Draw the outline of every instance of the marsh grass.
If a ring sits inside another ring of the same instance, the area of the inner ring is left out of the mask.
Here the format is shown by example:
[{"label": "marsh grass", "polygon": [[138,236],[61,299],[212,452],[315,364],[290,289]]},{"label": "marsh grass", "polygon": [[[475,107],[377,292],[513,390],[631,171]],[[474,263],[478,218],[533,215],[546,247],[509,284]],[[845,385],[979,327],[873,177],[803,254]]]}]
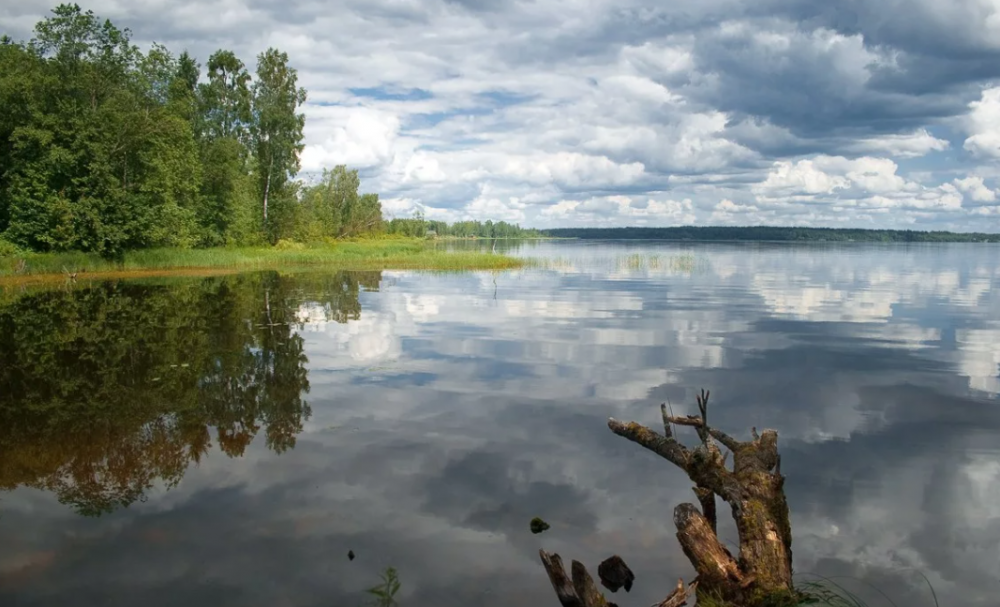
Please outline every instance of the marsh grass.
[{"label": "marsh grass", "polygon": [[616,261],[617,269],[622,270],[637,270],[666,271],[674,273],[690,274],[707,269],[708,265],[707,261],[690,254],[671,255],[665,257],[658,254],[647,254],[635,253],[633,254],[619,256]]},{"label": "marsh grass", "polygon": [[452,270],[496,270],[522,267],[528,263],[524,260],[488,252],[442,250],[416,239],[384,239],[351,241],[312,245],[283,242],[274,247],[191,249],[148,249],[128,253],[121,262],[105,260],[94,254],[75,252],[38,254],[31,253],[0,257],[0,277],[51,275],[55,276],[124,273],[141,275],[145,271],[217,270],[222,271],[269,269],[300,266],[322,266],[340,270],[378,270],[401,269]]}]

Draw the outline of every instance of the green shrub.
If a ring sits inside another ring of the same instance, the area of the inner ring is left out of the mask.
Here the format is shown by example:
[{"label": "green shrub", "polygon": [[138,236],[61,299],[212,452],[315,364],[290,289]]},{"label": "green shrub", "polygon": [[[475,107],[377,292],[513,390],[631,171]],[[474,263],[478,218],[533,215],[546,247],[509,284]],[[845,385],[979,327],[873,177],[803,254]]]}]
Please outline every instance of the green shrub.
[{"label": "green shrub", "polygon": [[0,258],[13,257],[24,255],[26,253],[20,247],[0,237]]},{"label": "green shrub", "polygon": [[297,242],[293,240],[287,239],[281,239],[274,245],[274,249],[279,250],[303,250],[307,247],[303,243]]}]

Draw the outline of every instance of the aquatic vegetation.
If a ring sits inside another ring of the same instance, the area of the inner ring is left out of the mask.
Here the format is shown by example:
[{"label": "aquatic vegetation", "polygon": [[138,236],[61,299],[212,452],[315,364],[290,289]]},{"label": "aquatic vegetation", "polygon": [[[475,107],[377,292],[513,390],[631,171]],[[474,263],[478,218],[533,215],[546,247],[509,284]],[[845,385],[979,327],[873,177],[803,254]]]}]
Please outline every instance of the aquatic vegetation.
[{"label": "aquatic vegetation", "polygon": [[394,597],[400,589],[401,585],[395,568],[391,567],[387,567],[380,576],[382,580],[381,583],[365,591],[375,597],[369,605],[377,607],[393,607],[399,604]]},{"label": "aquatic vegetation", "polygon": [[60,278],[65,276],[68,268],[82,278],[97,274],[111,275],[129,273],[141,276],[143,271],[192,270],[236,271],[306,266],[321,266],[342,270],[420,269],[437,270],[467,270],[520,268],[528,264],[525,260],[487,252],[442,250],[417,239],[373,239],[308,245],[284,240],[274,247],[211,248],[205,249],[146,249],[126,253],[120,261],[109,261],[96,254],[77,252],[55,253],[31,253],[5,258],[0,263],[0,277],[49,275]]},{"label": "aquatic vegetation", "polygon": [[634,253],[620,256],[616,260],[616,268],[621,271],[660,271],[675,274],[690,274],[708,269],[708,261],[688,253],[665,256],[654,253]]}]

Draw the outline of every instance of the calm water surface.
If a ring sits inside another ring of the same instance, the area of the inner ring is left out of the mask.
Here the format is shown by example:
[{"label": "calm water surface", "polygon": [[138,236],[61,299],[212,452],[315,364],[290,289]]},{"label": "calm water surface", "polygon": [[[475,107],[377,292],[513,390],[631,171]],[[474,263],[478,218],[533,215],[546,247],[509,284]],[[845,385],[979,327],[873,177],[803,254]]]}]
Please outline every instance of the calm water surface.
[{"label": "calm water surface", "polygon": [[[792,513],[796,573],[832,577],[877,605],[888,605],[869,582],[903,605],[933,605],[921,573],[932,582],[942,605],[995,606],[1000,586],[1000,250],[990,245],[877,246],[679,245],[552,242],[519,247],[514,253],[549,260],[545,269],[441,275],[414,272],[250,274],[235,277],[67,286],[48,291],[0,291],[0,605],[358,606],[387,565],[399,570],[401,606],[557,605],[536,553],[540,546],[591,565],[616,552],[637,572],[636,586],[617,602],[642,607],[662,598],[678,577],[692,574],[674,538],[671,509],[694,496],[682,472],[606,430],[607,416],[657,423],[659,403],[669,399],[676,413],[692,413],[696,389],[711,388],[716,424],[744,438],[750,426],[777,428]],[[553,528],[538,537],[527,530],[532,516],[543,516]],[[730,542],[737,536],[731,525],[719,531]]]}]

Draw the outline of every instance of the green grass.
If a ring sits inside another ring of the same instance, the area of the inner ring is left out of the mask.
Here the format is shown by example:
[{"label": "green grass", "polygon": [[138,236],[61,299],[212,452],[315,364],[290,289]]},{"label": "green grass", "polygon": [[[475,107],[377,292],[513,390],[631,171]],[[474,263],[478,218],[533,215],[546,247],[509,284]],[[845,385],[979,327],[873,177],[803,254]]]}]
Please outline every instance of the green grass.
[{"label": "green grass", "polygon": [[507,269],[525,266],[526,260],[486,252],[444,251],[416,238],[348,241],[313,245],[283,242],[274,247],[188,249],[150,249],[129,252],[121,263],[105,260],[94,254],[76,252],[16,254],[0,257],[0,277],[79,273],[105,273],[174,270],[248,270],[303,266],[321,266],[347,270],[413,269],[447,270]]}]

